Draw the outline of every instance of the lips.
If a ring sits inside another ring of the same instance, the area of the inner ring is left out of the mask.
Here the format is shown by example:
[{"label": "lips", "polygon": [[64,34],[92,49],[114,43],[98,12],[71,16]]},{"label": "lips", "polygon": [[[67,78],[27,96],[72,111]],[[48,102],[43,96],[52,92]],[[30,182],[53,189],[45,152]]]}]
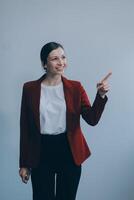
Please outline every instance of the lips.
[{"label": "lips", "polygon": [[55,69],[60,71],[64,69],[63,67],[58,68],[60,67],[58,67]]}]

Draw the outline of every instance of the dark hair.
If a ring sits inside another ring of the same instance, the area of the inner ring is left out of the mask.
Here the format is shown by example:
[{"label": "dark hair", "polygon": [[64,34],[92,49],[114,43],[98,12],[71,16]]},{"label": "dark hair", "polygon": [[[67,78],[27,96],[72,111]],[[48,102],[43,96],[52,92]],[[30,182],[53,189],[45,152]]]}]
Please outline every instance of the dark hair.
[{"label": "dark hair", "polygon": [[58,43],[54,42],[50,42],[46,44],[42,47],[40,54],[40,58],[43,66],[44,67],[47,62],[47,58],[49,54],[51,51],[56,49],[60,47],[63,49],[64,49],[62,45]]}]

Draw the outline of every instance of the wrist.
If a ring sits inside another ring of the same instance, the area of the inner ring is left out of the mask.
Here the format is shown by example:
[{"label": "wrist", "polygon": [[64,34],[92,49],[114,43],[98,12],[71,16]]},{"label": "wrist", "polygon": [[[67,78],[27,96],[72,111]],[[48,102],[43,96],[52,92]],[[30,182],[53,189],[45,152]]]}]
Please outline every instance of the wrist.
[{"label": "wrist", "polygon": [[106,95],[107,94],[102,93],[98,91],[97,93],[98,93],[100,97],[104,99]]},{"label": "wrist", "polygon": [[101,95],[100,93],[100,97],[104,99],[106,95],[105,94]]}]

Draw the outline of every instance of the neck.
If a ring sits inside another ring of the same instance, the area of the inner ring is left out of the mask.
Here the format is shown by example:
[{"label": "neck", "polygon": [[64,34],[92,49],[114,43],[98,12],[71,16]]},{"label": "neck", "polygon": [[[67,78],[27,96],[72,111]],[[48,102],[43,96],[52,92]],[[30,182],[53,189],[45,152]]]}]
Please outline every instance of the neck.
[{"label": "neck", "polygon": [[53,85],[58,85],[61,81],[61,75],[55,75],[47,74],[45,80],[42,82],[45,83],[46,85],[55,86]]}]

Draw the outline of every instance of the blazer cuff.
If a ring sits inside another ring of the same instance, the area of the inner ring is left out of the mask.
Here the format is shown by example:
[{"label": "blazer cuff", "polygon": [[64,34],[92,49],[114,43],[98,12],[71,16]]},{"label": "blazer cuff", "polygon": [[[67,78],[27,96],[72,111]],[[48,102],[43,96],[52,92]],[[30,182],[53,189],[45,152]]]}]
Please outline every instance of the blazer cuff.
[{"label": "blazer cuff", "polygon": [[102,97],[101,96],[98,91],[96,95],[96,100],[105,104],[108,100],[108,98],[106,94],[104,98]]}]

